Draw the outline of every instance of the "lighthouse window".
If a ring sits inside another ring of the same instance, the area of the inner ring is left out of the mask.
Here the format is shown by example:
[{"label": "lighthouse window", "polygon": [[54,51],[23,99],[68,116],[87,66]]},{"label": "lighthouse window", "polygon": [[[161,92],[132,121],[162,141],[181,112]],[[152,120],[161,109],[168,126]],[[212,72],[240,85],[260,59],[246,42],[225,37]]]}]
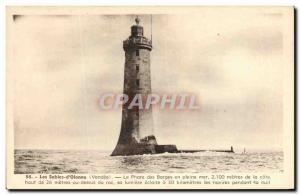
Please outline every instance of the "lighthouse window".
[{"label": "lighthouse window", "polygon": [[139,56],[139,50],[136,50],[136,56]]},{"label": "lighthouse window", "polygon": [[138,78],[136,81],[136,84],[138,87],[140,83]]},{"label": "lighthouse window", "polygon": [[136,65],[136,71],[139,72],[139,65]]}]

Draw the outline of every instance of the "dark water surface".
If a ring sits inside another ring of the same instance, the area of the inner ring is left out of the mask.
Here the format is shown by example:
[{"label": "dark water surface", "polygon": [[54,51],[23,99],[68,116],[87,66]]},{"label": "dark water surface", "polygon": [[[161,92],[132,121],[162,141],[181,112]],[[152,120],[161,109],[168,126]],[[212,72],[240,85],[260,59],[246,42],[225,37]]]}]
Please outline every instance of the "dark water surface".
[{"label": "dark water surface", "polygon": [[95,151],[97,150],[15,150],[15,174],[52,173],[67,173],[139,173],[204,173],[227,172],[283,172],[283,152],[251,153],[242,154],[232,153],[203,152],[195,153],[173,154],[166,153],[164,154],[121,157],[113,157],[109,156],[110,153]]}]

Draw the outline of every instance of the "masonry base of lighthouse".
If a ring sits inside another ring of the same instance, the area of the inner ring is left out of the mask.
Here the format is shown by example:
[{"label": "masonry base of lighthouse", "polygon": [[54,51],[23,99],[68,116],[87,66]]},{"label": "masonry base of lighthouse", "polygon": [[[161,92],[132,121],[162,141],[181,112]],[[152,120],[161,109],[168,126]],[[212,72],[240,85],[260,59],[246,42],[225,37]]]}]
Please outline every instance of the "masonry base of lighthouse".
[{"label": "masonry base of lighthouse", "polygon": [[[140,143],[136,142],[131,142],[123,144],[117,144],[111,156],[124,156],[137,155],[150,154],[169,153],[178,153],[178,149],[177,149],[176,145],[158,145],[156,142],[155,138],[156,137],[152,136],[153,137],[151,141],[147,142],[148,141],[144,141]],[[153,138],[155,141],[155,142],[153,142]]]},{"label": "masonry base of lighthouse", "polygon": [[177,149],[176,145],[163,145],[145,144],[141,144],[137,143],[139,144],[121,144],[117,145],[111,156],[125,156],[136,155],[151,154],[170,153],[177,153],[179,152]]},{"label": "masonry base of lighthouse", "polygon": [[133,138],[128,140],[128,142],[124,143],[118,143],[111,155],[112,156],[127,156],[136,155],[151,154],[172,153],[188,153],[207,152],[215,152],[230,153],[234,153],[233,147],[232,147],[228,150],[202,150],[204,149],[196,150],[178,150],[176,146],[177,145],[161,145],[157,144],[156,139],[154,135],[150,135],[142,139],[138,142],[134,139]]}]

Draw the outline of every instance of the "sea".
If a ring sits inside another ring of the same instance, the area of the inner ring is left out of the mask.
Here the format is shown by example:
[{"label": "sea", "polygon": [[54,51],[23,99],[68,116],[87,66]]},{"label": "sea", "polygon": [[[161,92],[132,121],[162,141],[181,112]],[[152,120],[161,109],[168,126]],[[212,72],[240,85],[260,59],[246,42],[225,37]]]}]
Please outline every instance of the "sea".
[{"label": "sea", "polygon": [[220,172],[225,173],[239,172],[243,173],[260,172],[283,172],[283,152],[265,152],[233,153],[211,152],[185,153],[178,153],[174,154],[168,153],[149,155],[121,156],[110,156],[110,152],[105,152],[94,150],[25,150],[15,150],[14,157],[14,170],[15,174],[76,174],[94,174],[99,173],[103,174],[150,173],[216,173]]}]

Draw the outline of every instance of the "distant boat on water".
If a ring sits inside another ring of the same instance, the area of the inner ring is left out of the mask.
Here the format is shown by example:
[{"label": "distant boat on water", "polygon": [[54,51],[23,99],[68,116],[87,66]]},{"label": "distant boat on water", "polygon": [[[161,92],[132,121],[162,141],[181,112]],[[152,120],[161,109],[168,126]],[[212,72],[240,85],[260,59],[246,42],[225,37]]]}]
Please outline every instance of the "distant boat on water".
[{"label": "distant boat on water", "polygon": [[246,150],[245,147],[242,154],[246,154]]}]

